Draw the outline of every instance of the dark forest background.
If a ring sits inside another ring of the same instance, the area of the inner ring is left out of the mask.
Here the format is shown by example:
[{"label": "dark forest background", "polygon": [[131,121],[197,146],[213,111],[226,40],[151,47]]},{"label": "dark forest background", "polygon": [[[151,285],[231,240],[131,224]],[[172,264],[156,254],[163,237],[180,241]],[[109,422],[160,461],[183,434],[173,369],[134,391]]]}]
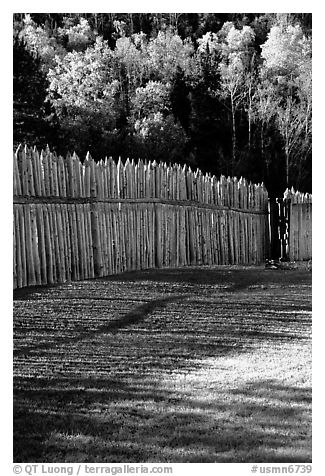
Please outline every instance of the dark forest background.
[{"label": "dark forest background", "polygon": [[216,175],[242,176],[254,182],[264,182],[271,196],[280,196],[287,186],[305,192],[311,192],[312,55],[311,50],[312,22],[311,14],[192,13],[56,14],[14,14],[14,147],[21,143],[44,148],[47,144],[60,155],[75,151],[82,160],[88,151],[97,161],[107,156],[183,163]]}]

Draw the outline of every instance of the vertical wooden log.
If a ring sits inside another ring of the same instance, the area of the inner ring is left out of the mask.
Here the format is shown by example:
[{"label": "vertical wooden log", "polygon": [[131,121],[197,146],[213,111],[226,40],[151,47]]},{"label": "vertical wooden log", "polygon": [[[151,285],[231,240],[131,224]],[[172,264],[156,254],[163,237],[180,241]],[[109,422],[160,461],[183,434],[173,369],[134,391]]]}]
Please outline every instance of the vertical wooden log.
[{"label": "vertical wooden log", "polygon": [[16,266],[16,284],[14,280],[14,287],[21,288],[23,284],[22,274],[21,251],[21,235],[19,215],[19,211],[18,209],[19,205],[14,205],[14,234],[15,232],[14,239],[14,259]]},{"label": "vertical wooden log", "polygon": [[28,285],[27,268],[27,264],[26,241],[26,231],[25,220],[24,205],[17,205],[20,232],[21,244],[21,271],[22,283],[21,287],[24,287]]},{"label": "vertical wooden log", "polygon": [[227,241],[226,228],[226,213],[223,209],[220,214],[221,235],[222,257],[222,264],[228,264],[227,246],[226,245]]},{"label": "vertical wooden log", "polygon": [[66,278],[68,282],[72,279],[71,258],[71,246],[70,225],[70,218],[68,210],[69,210],[70,204],[64,204],[63,223],[63,224],[65,228],[65,238],[66,260]]},{"label": "vertical wooden log", "polygon": [[139,159],[136,166],[136,188],[137,198],[144,198],[144,165],[143,160]]},{"label": "vertical wooden log", "polygon": [[95,166],[96,168],[95,162],[92,158],[90,161],[90,196],[93,198],[97,197],[97,186],[96,175],[96,171]]},{"label": "vertical wooden log", "polygon": [[40,259],[38,251],[38,240],[39,240],[37,227],[36,208],[35,210],[36,205],[32,204],[30,206],[30,217],[31,235],[31,239],[32,249],[31,251],[33,256],[34,270],[35,280],[35,284],[41,284],[41,276],[40,263]]},{"label": "vertical wooden log", "polygon": [[13,156],[13,194],[14,196],[19,195],[18,190],[19,177],[17,161],[17,160],[14,153]]},{"label": "vertical wooden log", "polygon": [[19,195],[17,190],[18,188],[17,183],[18,177],[19,175],[15,169],[17,168],[17,163],[15,164],[16,159],[15,158],[15,153],[13,156],[13,195],[14,197],[18,195]]},{"label": "vertical wooden log", "polygon": [[81,195],[80,195],[83,199],[86,195],[85,194],[85,165],[81,163],[80,158],[79,160],[80,178],[80,191]]},{"label": "vertical wooden log", "polygon": [[120,215],[120,219],[119,223],[120,227],[120,231],[121,253],[121,268],[122,272],[127,270],[127,259],[126,238],[126,220],[125,213],[126,209],[124,204],[119,204]]},{"label": "vertical wooden log", "polygon": [[91,188],[90,181],[91,170],[90,165],[90,156],[88,151],[84,164],[85,168],[84,174],[85,192],[85,197],[90,197],[91,195],[91,191],[90,193]]},{"label": "vertical wooden log", "polygon": [[52,215],[53,237],[53,244],[55,260],[54,259],[55,267],[55,281],[59,283],[63,281],[61,260],[62,260],[59,235],[60,233],[58,225],[58,204],[53,204],[51,208]]},{"label": "vertical wooden log", "polygon": [[44,222],[43,209],[45,205],[41,204],[36,207],[36,212],[37,212],[36,216],[38,233],[38,254],[40,258],[40,266],[41,280],[41,284],[47,284],[47,278],[46,255],[45,233],[44,228]]},{"label": "vertical wooden log", "polygon": [[54,283],[53,268],[53,263],[52,240],[52,233],[50,215],[50,205],[44,205],[43,211],[44,223],[44,236],[45,244],[46,266],[46,273],[47,277],[46,281],[50,284]]},{"label": "vertical wooden log", "polygon": [[135,262],[136,270],[140,270],[141,269],[140,258],[140,250],[141,246],[140,237],[140,221],[139,208],[137,204],[134,209],[134,219],[135,239]]},{"label": "vertical wooden log", "polygon": [[[151,257],[151,234],[153,226],[151,222],[151,204],[148,203],[145,208],[145,216],[146,226],[145,230],[146,234],[146,265],[148,269],[152,268]],[[150,178],[149,187],[149,193],[152,194],[152,181]]]},{"label": "vertical wooden log", "polygon": [[[145,206],[143,211],[144,217],[144,229],[143,227],[144,235],[144,247],[145,245],[144,251],[145,249],[144,258],[144,263],[145,269],[149,268],[149,226],[150,226],[148,221],[149,217],[148,210],[148,206]],[[148,188],[147,193],[149,193],[149,189]],[[148,184],[149,186],[149,181]]]},{"label": "vertical wooden log", "polygon": [[295,235],[295,222],[294,207],[291,199],[289,204],[290,230],[290,235],[289,233],[290,240],[289,249],[289,253],[290,261],[294,261],[294,255]]},{"label": "vertical wooden log", "polygon": [[158,164],[155,160],[154,163],[154,167],[155,171],[154,178],[154,198],[160,198],[161,196],[160,188],[161,184],[161,175],[160,164]]},{"label": "vertical wooden log", "polygon": [[64,196],[63,189],[63,182],[62,169],[62,165],[64,170],[63,159],[61,156],[56,156],[56,160],[57,176],[57,196],[61,198],[65,197]]},{"label": "vertical wooden log", "polygon": [[51,198],[52,194],[52,158],[47,149],[45,152],[44,150],[44,171],[46,174],[46,179],[45,183],[46,189],[46,196]]},{"label": "vertical wooden log", "polygon": [[213,227],[213,211],[211,210],[207,213],[208,221],[208,227],[207,231],[208,237],[208,257],[209,261],[208,264],[213,266],[214,262],[214,246]]},{"label": "vertical wooden log", "polygon": [[114,245],[113,249],[114,269],[114,273],[119,273],[120,265],[120,251],[119,230],[118,204],[113,204],[111,211],[112,218],[113,232],[113,241]]},{"label": "vertical wooden log", "polygon": [[230,210],[227,212],[228,218],[228,240],[229,256],[230,264],[234,264],[235,262],[235,253],[234,248],[236,245],[235,240],[236,242],[236,239],[234,235],[234,212]]},{"label": "vertical wooden log", "polygon": [[109,194],[109,190],[108,173],[108,167],[107,156],[103,165],[103,198],[107,198]]},{"label": "vertical wooden log", "polygon": [[136,270],[139,269],[139,260],[138,258],[139,254],[139,250],[140,244],[138,240],[138,213],[137,206],[136,204],[133,208],[133,224],[134,248],[134,252],[133,250],[134,256],[134,266]]},{"label": "vertical wooden log", "polygon": [[[76,202],[74,209],[74,216],[75,238],[75,247],[77,255],[77,270],[78,280],[82,280],[84,278],[83,273],[84,272],[83,265],[82,239],[81,237],[80,226],[80,205]],[[77,187],[76,193],[78,193],[78,189]]]},{"label": "vertical wooden log", "polygon": [[64,214],[64,205],[58,204],[56,206],[57,223],[58,237],[58,245],[60,256],[60,281],[65,282],[67,278],[66,267],[66,258],[65,237]]},{"label": "vertical wooden log", "polygon": [[116,196],[116,182],[117,178],[116,177],[117,173],[116,169],[116,165],[112,158],[110,156],[108,160],[109,178],[109,194],[108,198],[115,198]]},{"label": "vertical wooden log", "polygon": [[76,280],[80,280],[81,278],[81,261],[80,250],[79,237],[79,233],[77,215],[78,214],[77,205],[75,204],[72,210],[72,214],[73,236],[74,241],[75,259],[75,266]]},{"label": "vertical wooden log", "polygon": [[98,199],[102,199],[103,195],[102,172],[101,174],[101,163],[99,162],[95,164],[95,170],[97,189],[97,197]]},{"label": "vertical wooden log", "polygon": [[34,177],[34,173],[32,159],[32,155],[31,150],[29,150],[26,145],[25,150],[25,155],[27,170],[28,190],[27,194],[31,196],[35,196]]},{"label": "vertical wooden log", "polygon": [[113,245],[112,226],[111,213],[110,204],[106,203],[104,207],[105,209],[106,228],[107,232],[107,250],[108,254],[107,257],[108,260],[107,265],[107,271],[108,275],[114,274],[113,273]]},{"label": "vertical wooden log", "polygon": [[187,240],[187,253],[188,251],[187,260],[188,264],[192,265],[193,264],[194,256],[194,248],[193,239],[194,239],[193,235],[192,220],[192,211],[191,207],[186,207],[185,211],[186,215],[186,220]]},{"label": "vertical wooden log", "polygon": [[93,249],[91,231],[91,215],[90,204],[85,204],[86,214],[86,224],[85,229],[87,236],[87,242],[88,244],[87,253],[89,265],[89,277],[92,278],[95,276],[94,273],[94,268]]},{"label": "vertical wooden log", "polygon": [[31,286],[36,284],[35,271],[34,259],[33,250],[32,235],[32,231],[30,211],[30,205],[24,205],[25,228],[26,238],[26,253],[27,271],[27,275],[28,285]]},{"label": "vertical wooden log", "polygon": [[156,234],[155,223],[155,204],[152,204],[151,209],[151,223],[152,227],[151,228],[152,232],[151,237],[151,247],[152,245],[151,251],[152,255],[151,258],[152,262],[152,266],[154,269],[155,265],[156,242],[155,239]]},{"label": "vertical wooden log", "polygon": [[34,167],[35,175],[34,180],[35,188],[35,192],[36,196],[42,196],[42,180],[43,182],[41,163],[40,156],[35,146],[32,151],[33,169]]},{"label": "vertical wooden log", "polygon": [[120,228],[119,226],[120,222],[119,205],[115,203],[112,209],[113,213],[113,219],[114,241],[114,253],[115,269],[115,273],[119,273],[121,268],[121,249],[120,232]]},{"label": "vertical wooden log", "polygon": [[181,242],[182,250],[182,265],[186,266],[187,264],[188,266],[188,262],[187,255],[188,257],[187,246],[187,239],[186,220],[186,211],[185,207],[181,207],[181,223],[182,243]]},{"label": "vertical wooden log", "polygon": [[19,147],[17,150],[18,165],[19,167],[21,177],[22,195],[26,195],[25,196],[29,195],[28,184],[28,177],[27,164],[25,152],[23,148]]},{"label": "vertical wooden log", "polygon": [[127,227],[126,234],[127,232],[126,241],[128,245],[128,246],[127,250],[129,254],[128,266],[130,271],[134,269],[134,257],[133,244],[134,240],[133,229],[133,204],[129,204],[131,205],[127,208]]},{"label": "vertical wooden log", "polygon": [[114,215],[114,209],[113,211],[114,206],[111,204],[107,204],[108,222],[108,226],[109,238],[109,258],[110,256],[111,269],[110,274],[114,274],[116,273],[115,252],[115,242],[114,227],[114,223],[113,219]]},{"label": "vertical wooden log", "polygon": [[86,213],[85,204],[80,204],[80,208],[81,228],[82,241],[83,255],[83,260],[84,274],[83,279],[89,279],[89,273],[88,254],[87,243],[86,222]]},{"label": "vertical wooden log", "polygon": [[98,206],[100,210],[101,217],[100,236],[101,240],[102,258],[102,265],[103,271],[102,269],[103,276],[107,276],[107,271],[108,253],[107,232],[106,225],[105,208],[103,203],[99,203]]},{"label": "vertical wooden log", "polygon": [[40,185],[40,193],[43,198],[46,194],[45,189],[45,176],[44,169],[43,156],[43,152],[40,153],[39,154],[37,150],[39,167]]},{"label": "vertical wooden log", "polygon": [[304,202],[302,202],[299,208],[300,213],[299,220],[299,241],[302,243],[299,243],[299,261],[304,259],[304,233],[305,229],[304,224]]},{"label": "vertical wooden log", "polygon": [[75,236],[75,232],[73,216],[75,212],[75,204],[70,204],[67,209],[68,216],[69,234],[69,245],[70,257],[71,275],[71,279],[76,281],[77,277],[77,253]]},{"label": "vertical wooden log", "polygon": [[53,205],[48,203],[46,210],[46,219],[45,223],[46,225],[45,229],[46,233],[47,263],[48,282],[52,284],[57,282],[56,258],[55,241],[55,232],[53,214]]},{"label": "vertical wooden log", "polygon": [[123,185],[122,178],[123,170],[123,166],[120,156],[117,165],[117,196],[118,198],[122,198],[122,193]]},{"label": "vertical wooden log", "polygon": [[312,258],[312,203],[310,202],[308,203],[307,214],[308,219],[307,234],[307,258],[308,260]]},{"label": "vertical wooden log", "polygon": [[307,252],[306,248],[307,242],[306,243],[307,227],[307,216],[306,218],[307,203],[305,202],[303,203],[302,216],[302,223],[303,249],[302,253],[303,257],[302,259],[305,260],[307,259]]},{"label": "vertical wooden log", "polygon": [[139,229],[138,229],[139,249],[139,269],[143,269],[143,260],[144,252],[143,235],[144,237],[143,228],[143,205],[139,203],[138,210],[138,225]]},{"label": "vertical wooden log", "polygon": [[86,274],[85,278],[91,278],[91,269],[89,257],[89,236],[87,228],[88,228],[87,218],[88,212],[88,208],[87,204],[82,204],[83,222],[82,224],[83,226],[82,230],[84,238],[84,245]]},{"label": "vertical wooden log", "polygon": [[[205,265],[209,264],[208,261],[208,244],[207,240],[208,240],[207,218],[207,211],[203,208],[201,212],[202,222],[202,226],[201,230],[202,238],[202,260]],[[202,189],[202,199],[206,201],[205,190],[205,181],[203,176]]]},{"label": "vertical wooden log", "polygon": [[166,241],[166,234],[165,205],[160,205],[160,209],[161,229],[161,237],[160,241],[161,257],[161,265],[163,268],[166,264],[166,248],[168,245]]},{"label": "vertical wooden log", "polygon": [[43,196],[49,197],[50,195],[49,173],[48,158],[46,152],[42,150],[40,158],[42,166],[43,174],[43,182],[44,186],[43,191]]},{"label": "vertical wooden log", "polygon": [[81,179],[80,162],[79,158],[75,152],[74,153],[72,157],[73,161],[74,179],[74,181],[75,197],[80,198],[81,196]]},{"label": "vertical wooden log", "polygon": [[17,224],[15,217],[15,211],[14,209],[13,220],[13,289],[16,289],[18,286],[18,282],[17,263],[17,237],[16,222]]},{"label": "vertical wooden log", "polygon": [[24,148],[20,150],[21,162],[21,167],[23,178],[22,176],[23,186],[23,194],[26,196],[30,196],[30,190],[29,181],[30,177],[29,162],[27,158],[27,146],[24,147]]},{"label": "vertical wooden log", "polygon": [[114,231],[115,235],[114,239],[115,245],[115,249],[116,269],[116,273],[119,273],[121,269],[121,250],[120,229],[120,219],[119,206],[118,204],[114,204],[114,219],[113,217],[114,223]]},{"label": "vertical wooden log", "polygon": [[[131,268],[131,258],[130,227],[129,216],[130,204],[126,203],[125,202],[123,209],[122,220],[123,218],[123,239],[125,251],[125,270],[130,272]],[[130,193],[130,187],[126,190]]]},{"label": "vertical wooden log", "polygon": [[135,186],[134,173],[135,169],[134,160],[130,161],[128,158],[125,165],[127,177],[127,182],[128,198],[134,198]]},{"label": "vertical wooden log", "polygon": [[55,177],[53,167],[54,169],[54,163],[55,159],[54,155],[50,152],[48,148],[47,147],[46,152],[48,159],[48,164],[49,180],[50,192],[50,196],[53,197],[55,193]]},{"label": "vertical wooden log", "polygon": [[[74,195],[76,198],[80,198],[81,194],[81,185],[80,168],[80,164],[79,159],[76,153],[74,152],[72,157],[73,161],[72,160],[73,165],[74,181]],[[76,210],[76,219],[77,217],[77,208]]]},{"label": "vertical wooden log", "polygon": [[80,257],[80,279],[86,279],[87,275],[86,252],[85,242],[84,219],[83,208],[83,204],[78,204],[76,205],[77,213],[78,236],[79,251]]},{"label": "vertical wooden log", "polygon": [[22,257],[22,243],[21,234],[22,232],[20,224],[20,215],[19,211],[20,205],[14,205],[14,227],[16,235],[15,247],[16,253],[16,267],[17,281],[16,286],[19,288],[23,287],[23,277],[22,260],[21,255]]},{"label": "vertical wooden log", "polygon": [[64,198],[67,197],[67,187],[66,172],[64,160],[62,156],[58,156],[58,170],[59,192],[59,196]]},{"label": "vertical wooden log", "polygon": [[98,205],[99,204],[93,203],[91,205],[91,231],[93,247],[94,267],[94,271],[95,277],[102,277],[102,257],[100,239],[100,231],[99,227],[100,225]]},{"label": "vertical wooden log", "polygon": [[219,229],[220,221],[218,216],[218,212],[216,211],[214,214],[214,234],[213,232],[214,240],[214,247],[215,253],[214,251],[215,259],[214,264],[220,264],[221,262],[220,255],[219,236],[220,234]]},{"label": "vertical wooden log", "polygon": [[58,160],[56,154],[52,154],[52,178],[53,176],[52,182],[53,186],[52,191],[52,196],[58,197],[59,195],[59,186],[60,176],[58,179]]},{"label": "vertical wooden log", "polygon": [[73,157],[69,154],[67,154],[66,159],[67,178],[68,180],[69,197],[72,198],[76,197],[75,173],[74,166],[74,162]]},{"label": "vertical wooden log", "polygon": [[18,195],[18,196],[22,195],[22,190],[20,177],[18,165],[17,156],[14,152],[13,157],[13,178],[14,192],[13,190],[14,195]]}]

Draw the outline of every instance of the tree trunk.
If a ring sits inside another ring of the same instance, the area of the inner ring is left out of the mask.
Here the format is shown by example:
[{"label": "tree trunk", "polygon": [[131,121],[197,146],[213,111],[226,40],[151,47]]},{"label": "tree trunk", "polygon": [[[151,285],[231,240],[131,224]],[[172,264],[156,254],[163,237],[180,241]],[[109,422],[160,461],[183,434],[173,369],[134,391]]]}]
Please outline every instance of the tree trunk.
[{"label": "tree trunk", "polygon": [[289,188],[289,153],[288,146],[287,143],[285,147],[286,163],[286,187]]},{"label": "tree trunk", "polygon": [[261,141],[261,153],[263,164],[263,169],[262,167],[263,173],[263,181],[265,181],[265,168],[266,170],[266,176],[268,177],[269,172],[268,169],[268,164],[266,160],[265,159],[264,140],[264,124],[262,120],[261,127],[261,133],[260,137]]},{"label": "tree trunk", "polygon": [[250,82],[248,93],[249,97],[248,116],[248,148],[250,153],[251,147],[251,125],[252,119],[251,121],[252,103],[252,96],[251,91],[252,87]]},{"label": "tree trunk", "polygon": [[248,119],[248,147],[250,153],[251,147],[251,114],[249,110]]},{"label": "tree trunk", "polygon": [[234,101],[232,96],[231,98],[231,102],[232,122],[232,158],[231,173],[233,177],[234,175],[234,171],[236,160],[236,129],[235,118],[235,114]]}]

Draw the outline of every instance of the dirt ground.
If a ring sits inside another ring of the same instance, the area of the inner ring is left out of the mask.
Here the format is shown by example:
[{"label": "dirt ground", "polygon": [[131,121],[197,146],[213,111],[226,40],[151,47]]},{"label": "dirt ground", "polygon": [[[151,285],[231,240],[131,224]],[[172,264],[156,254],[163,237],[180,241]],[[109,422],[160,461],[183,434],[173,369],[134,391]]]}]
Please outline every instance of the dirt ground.
[{"label": "dirt ground", "polygon": [[22,289],[14,291],[14,462],[311,462],[311,272],[305,269],[270,270],[263,267],[241,267],[221,266],[132,272],[101,279]]}]

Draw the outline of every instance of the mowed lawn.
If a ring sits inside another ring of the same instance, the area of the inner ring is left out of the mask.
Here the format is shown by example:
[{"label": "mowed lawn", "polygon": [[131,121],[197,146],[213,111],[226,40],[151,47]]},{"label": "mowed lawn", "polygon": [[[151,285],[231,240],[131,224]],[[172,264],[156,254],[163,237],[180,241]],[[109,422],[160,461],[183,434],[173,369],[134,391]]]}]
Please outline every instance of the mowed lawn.
[{"label": "mowed lawn", "polygon": [[14,294],[14,462],[311,462],[311,272],[299,270],[268,270],[261,267],[237,268],[223,266],[132,272],[109,278],[18,290]]}]

